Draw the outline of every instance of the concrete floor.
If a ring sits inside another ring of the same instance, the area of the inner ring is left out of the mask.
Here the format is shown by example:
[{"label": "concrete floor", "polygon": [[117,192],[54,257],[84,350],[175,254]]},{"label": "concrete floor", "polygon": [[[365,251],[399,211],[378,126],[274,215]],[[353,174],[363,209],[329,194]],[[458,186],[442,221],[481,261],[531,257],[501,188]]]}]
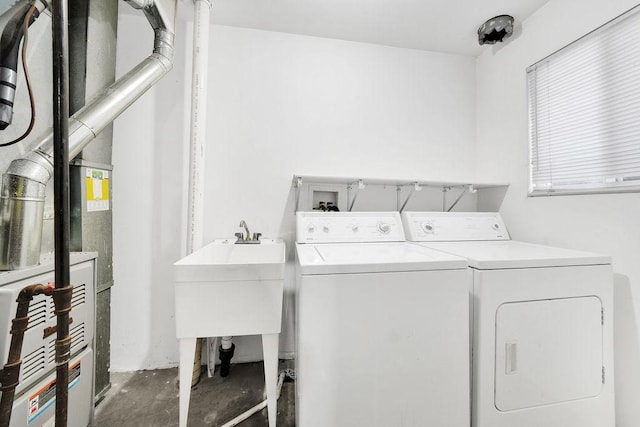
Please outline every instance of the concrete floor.
[{"label": "concrete floor", "polygon": [[[126,373],[115,373],[111,375],[112,387],[96,408],[96,427],[172,427],[178,425],[178,368],[169,369]],[[199,383],[192,388],[188,422],[188,427],[214,427],[222,425],[264,400],[264,378],[263,363],[232,364],[229,376],[222,378],[217,373],[212,379],[207,377],[204,369]],[[284,382],[278,404],[277,427],[295,427],[294,382]],[[241,423],[240,427],[268,427],[267,410],[265,409]],[[280,361],[280,370],[292,367],[294,361]]]}]

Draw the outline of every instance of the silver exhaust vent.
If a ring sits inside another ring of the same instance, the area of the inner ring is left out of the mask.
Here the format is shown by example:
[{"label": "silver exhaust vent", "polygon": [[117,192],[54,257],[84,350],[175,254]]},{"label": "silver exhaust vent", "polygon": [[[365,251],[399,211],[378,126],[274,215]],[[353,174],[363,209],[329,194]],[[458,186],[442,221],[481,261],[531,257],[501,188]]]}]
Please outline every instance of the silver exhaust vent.
[{"label": "silver exhaust vent", "polygon": [[[46,185],[53,175],[53,134],[51,133],[30,153],[24,157],[13,161],[3,176],[0,194],[0,270],[13,270],[38,265],[40,256]],[[126,0],[130,5],[137,9],[142,9],[155,32],[154,49],[152,54],[69,119],[69,158],[71,159],[80,153],[89,142],[168,72],[173,66],[175,23],[177,7],[177,0]]]}]

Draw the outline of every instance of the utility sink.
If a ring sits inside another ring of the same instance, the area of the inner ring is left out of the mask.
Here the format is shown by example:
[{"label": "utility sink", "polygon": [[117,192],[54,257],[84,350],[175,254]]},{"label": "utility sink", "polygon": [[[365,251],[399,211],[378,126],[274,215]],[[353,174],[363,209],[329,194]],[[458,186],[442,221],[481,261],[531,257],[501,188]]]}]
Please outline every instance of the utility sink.
[{"label": "utility sink", "polygon": [[233,239],[223,239],[214,241],[175,263],[174,270],[177,336],[203,337],[210,336],[245,335],[280,332],[280,327],[285,261],[285,243],[280,239],[263,239],[260,244],[235,244]]},{"label": "utility sink", "polygon": [[174,278],[178,281],[227,281],[284,279],[285,254],[285,243],[280,239],[262,239],[260,244],[235,244],[234,239],[220,239],[212,242],[174,264]]},{"label": "utility sink", "polygon": [[179,341],[180,363],[180,427],[186,427],[196,338],[248,335],[262,335],[269,421],[270,427],[275,427],[278,348],[282,309],[285,262],[285,243],[279,239],[262,239],[259,244],[236,244],[234,239],[216,240],[175,263],[173,267],[174,276],[176,335]]}]

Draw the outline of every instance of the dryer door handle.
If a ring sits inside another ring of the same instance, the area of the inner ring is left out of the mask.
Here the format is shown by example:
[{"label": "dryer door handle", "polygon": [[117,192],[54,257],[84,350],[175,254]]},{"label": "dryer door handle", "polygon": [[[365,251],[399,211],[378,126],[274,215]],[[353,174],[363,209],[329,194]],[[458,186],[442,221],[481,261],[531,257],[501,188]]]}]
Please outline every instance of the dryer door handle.
[{"label": "dryer door handle", "polygon": [[505,342],[505,375],[512,375],[517,373],[517,341]]}]

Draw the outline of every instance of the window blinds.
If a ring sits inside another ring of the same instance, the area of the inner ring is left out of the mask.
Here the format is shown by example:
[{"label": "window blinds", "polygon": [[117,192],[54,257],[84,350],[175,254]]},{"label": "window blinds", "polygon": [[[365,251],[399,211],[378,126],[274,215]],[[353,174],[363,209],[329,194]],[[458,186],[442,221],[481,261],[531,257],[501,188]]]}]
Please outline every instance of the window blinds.
[{"label": "window blinds", "polygon": [[640,8],[635,8],[527,69],[529,109],[530,167],[530,195],[544,195],[591,192],[626,191],[640,191]]}]

